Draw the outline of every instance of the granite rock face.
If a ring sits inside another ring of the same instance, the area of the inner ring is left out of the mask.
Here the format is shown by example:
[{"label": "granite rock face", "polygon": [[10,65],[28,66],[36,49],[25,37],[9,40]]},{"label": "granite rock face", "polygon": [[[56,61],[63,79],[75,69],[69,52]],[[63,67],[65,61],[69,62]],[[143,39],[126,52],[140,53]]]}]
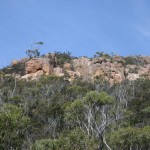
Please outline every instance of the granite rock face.
[{"label": "granite rock face", "polygon": [[53,75],[58,76],[64,76],[64,73],[62,68],[60,67],[55,67],[53,71]]},{"label": "granite rock face", "polygon": [[43,58],[34,58],[32,59],[27,62],[26,61],[25,67],[26,65],[25,69],[26,67],[26,74],[36,73],[37,71],[42,70],[43,70],[43,72],[47,75],[48,75],[53,72],[53,65],[51,65],[49,59]]},{"label": "granite rock face", "polygon": [[[69,63],[65,63],[60,66],[55,64],[57,64],[57,59],[54,54],[47,54],[43,56],[45,57],[39,58],[28,59],[26,58],[22,59],[21,62],[25,62],[25,70],[26,74],[20,78],[22,79],[26,79],[27,81],[39,79],[40,76],[45,75],[66,76],[67,74],[68,81],[72,81],[78,77],[85,81],[93,82],[96,80],[108,81],[111,85],[122,82],[126,79],[131,80],[135,80],[139,78],[150,78],[150,57],[148,56],[144,57],[131,57],[127,59],[125,59],[125,57],[116,56],[112,56],[108,58],[104,57],[89,58],[85,57],[78,58],[74,59]],[[13,66],[19,63],[20,61],[14,61],[12,63]],[[130,62],[125,62],[128,61]]]},{"label": "granite rock face", "polygon": [[81,58],[73,61],[73,64],[75,72],[81,76],[85,80],[90,80],[92,81],[100,77],[100,78],[104,78],[103,79],[111,82],[111,84],[118,82],[120,82],[124,80],[125,79],[124,72],[124,68],[121,63],[116,63],[118,62],[112,63],[109,59],[99,58],[93,59],[91,60],[87,58]]},{"label": "granite rock face", "polygon": [[[24,79],[28,81],[33,80],[39,79],[40,76],[44,75],[48,75],[53,74],[56,61],[55,54],[48,54],[46,55],[42,58],[34,58],[29,60],[25,62],[25,70],[26,74],[25,75],[20,78],[23,79]],[[59,73],[55,74],[58,75],[58,74]]]}]

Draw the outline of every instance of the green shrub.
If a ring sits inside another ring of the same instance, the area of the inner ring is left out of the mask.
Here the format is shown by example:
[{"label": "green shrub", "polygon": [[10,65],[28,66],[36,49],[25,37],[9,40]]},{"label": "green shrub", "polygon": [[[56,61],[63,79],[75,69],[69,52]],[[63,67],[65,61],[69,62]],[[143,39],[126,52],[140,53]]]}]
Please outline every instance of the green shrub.
[{"label": "green shrub", "polygon": [[108,142],[113,149],[114,150],[131,150],[129,149],[136,150],[146,150],[150,149],[150,126],[147,126],[143,128],[137,128],[131,127],[127,128],[123,128],[111,133],[110,134],[108,140],[110,142]]},{"label": "green shrub", "polygon": [[55,52],[55,53],[57,60],[57,65],[60,65],[61,66],[65,63],[71,63],[71,60],[75,57],[72,57],[70,52]]}]

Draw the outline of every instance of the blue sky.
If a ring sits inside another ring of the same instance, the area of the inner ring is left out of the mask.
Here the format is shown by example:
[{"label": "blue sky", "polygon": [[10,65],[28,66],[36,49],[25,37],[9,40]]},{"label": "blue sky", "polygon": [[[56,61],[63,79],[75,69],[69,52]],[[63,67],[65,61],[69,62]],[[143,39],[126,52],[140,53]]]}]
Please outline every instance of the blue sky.
[{"label": "blue sky", "polygon": [[103,51],[107,53],[112,53],[124,56],[129,55],[150,55],[150,0],[0,0],[0,68],[1,68],[7,65],[14,59],[19,59],[26,56],[25,51],[30,48],[31,43],[41,41],[45,43],[41,48],[41,53],[45,53],[57,51],[69,51],[76,56],[92,56],[97,51]]}]

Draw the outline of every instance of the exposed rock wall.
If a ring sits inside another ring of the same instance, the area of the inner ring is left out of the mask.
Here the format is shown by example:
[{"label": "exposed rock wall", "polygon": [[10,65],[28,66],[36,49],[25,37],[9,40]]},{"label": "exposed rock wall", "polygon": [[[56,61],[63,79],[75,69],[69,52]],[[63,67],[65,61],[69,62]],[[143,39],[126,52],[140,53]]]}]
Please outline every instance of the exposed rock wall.
[{"label": "exposed rock wall", "polygon": [[42,71],[47,75],[51,74],[53,71],[53,66],[54,65],[50,64],[50,60],[45,58],[34,58],[32,59],[27,62],[26,63],[25,67],[26,65],[26,73],[28,74],[35,73],[40,70],[44,70]]},{"label": "exposed rock wall", "polygon": [[[131,64],[125,65],[126,62],[124,58],[119,56],[115,56],[108,58],[102,57],[92,58],[92,59],[84,57],[79,58],[75,59],[72,59],[72,63],[67,63],[63,64],[63,67],[57,66],[56,67],[57,61],[57,57],[56,59],[55,54],[48,54],[43,57],[45,58],[34,58],[30,60],[26,58],[21,60],[21,61],[25,63],[25,69],[26,75],[22,76],[21,79],[25,79],[28,81],[32,80],[39,79],[40,76],[45,75],[50,75],[63,76],[68,75],[68,80],[71,81],[78,77],[80,77],[85,81],[92,81],[100,79],[105,80],[110,82],[110,85],[121,82],[126,79],[131,80],[135,80],[139,78],[150,78],[150,57],[145,57],[133,58],[135,62],[135,64]],[[12,62],[12,66],[20,62],[16,60]]]},{"label": "exposed rock wall", "polygon": [[48,75],[53,74],[56,61],[55,55],[53,54],[48,54],[43,58],[34,58],[30,60],[25,63],[25,69],[26,75],[22,76],[21,79],[24,79],[28,81],[33,80],[39,79],[40,76],[44,75]]},{"label": "exposed rock wall", "polygon": [[102,58],[103,57],[95,58],[91,59],[82,57],[82,58],[77,59],[73,60],[74,72],[76,72],[76,74],[83,77],[83,79],[88,80],[86,81],[92,80],[92,81],[99,78],[99,77],[110,82],[110,85],[112,85],[115,83],[121,82],[126,79],[133,80],[135,80],[139,78],[146,78],[144,77],[150,78],[150,57],[140,57],[140,62],[142,62],[142,65],[140,65],[140,63],[137,65],[128,65],[124,66],[125,62],[125,61],[122,57],[118,56],[115,56],[110,59]]}]

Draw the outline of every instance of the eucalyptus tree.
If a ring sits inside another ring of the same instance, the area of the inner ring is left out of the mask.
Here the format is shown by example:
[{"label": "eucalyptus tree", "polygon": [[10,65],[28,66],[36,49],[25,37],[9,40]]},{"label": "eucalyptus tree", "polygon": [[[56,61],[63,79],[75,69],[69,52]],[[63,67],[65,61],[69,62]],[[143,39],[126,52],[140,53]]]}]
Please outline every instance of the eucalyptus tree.
[{"label": "eucalyptus tree", "polygon": [[114,115],[113,113],[114,109],[113,108],[114,98],[106,93],[107,92],[102,92],[90,91],[92,92],[88,92],[84,98],[75,100],[71,103],[66,106],[66,114],[65,116],[67,120],[70,124],[69,125],[73,127],[78,127],[84,131],[89,137],[94,137],[99,140],[99,148],[97,148],[101,150],[105,148],[103,147],[107,147],[107,149],[111,149],[107,143],[105,138],[105,134],[108,126],[115,121]]},{"label": "eucalyptus tree", "polygon": [[38,58],[40,55],[39,46],[45,44],[42,42],[36,42],[31,44],[31,49],[26,50],[26,53],[30,59],[33,58]]},{"label": "eucalyptus tree", "polygon": [[22,109],[14,105],[8,104],[3,104],[0,109],[0,149],[4,149],[8,150],[13,149],[11,150],[17,149],[21,149],[23,143],[26,137],[25,138],[25,133],[30,122],[30,121],[29,117],[23,115]]}]

